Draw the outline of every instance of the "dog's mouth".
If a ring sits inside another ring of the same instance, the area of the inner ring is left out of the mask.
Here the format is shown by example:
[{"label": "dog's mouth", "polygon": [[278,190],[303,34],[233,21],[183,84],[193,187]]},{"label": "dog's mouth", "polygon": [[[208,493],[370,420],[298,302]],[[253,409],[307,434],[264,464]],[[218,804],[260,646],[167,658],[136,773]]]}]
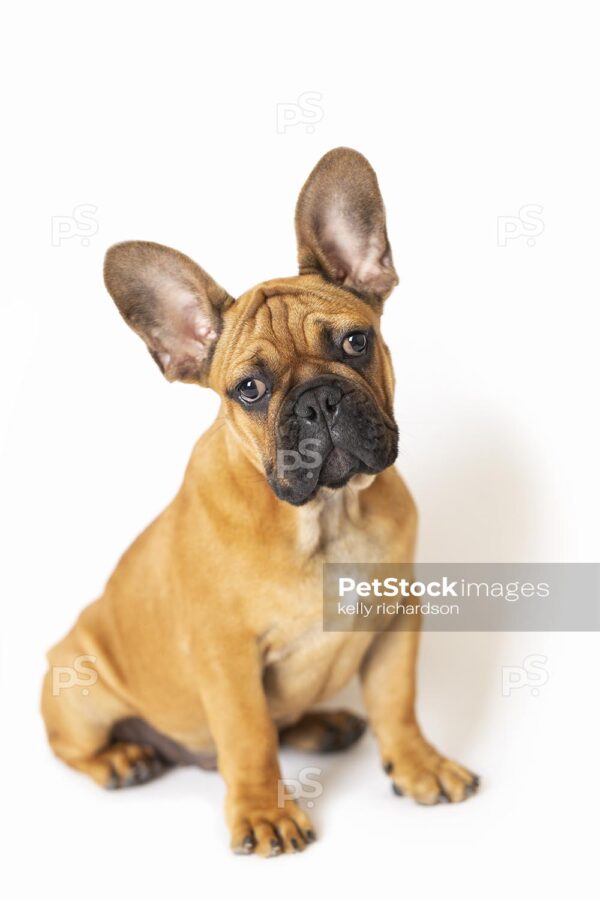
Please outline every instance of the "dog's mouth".
[{"label": "dog's mouth", "polygon": [[318,484],[324,486],[332,488],[336,488],[344,486],[355,473],[356,475],[360,467],[360,460],[355,457],[350,451],[341,447],[333,447],[325,459],[319,473]]},{"label": "dog's mouth", "polygon": [[299,507],[314,499],[321,488],[333,490],[343,488],[356,475],[362,474],[375,475],[394,462],[396,454],[395,449],[386,455],[383,461],[376,465],[369,465],[345,448],[333,445],[316,466],[312,461],[278,477],[273,472],[268,479],[271,487],[280,499]]}]

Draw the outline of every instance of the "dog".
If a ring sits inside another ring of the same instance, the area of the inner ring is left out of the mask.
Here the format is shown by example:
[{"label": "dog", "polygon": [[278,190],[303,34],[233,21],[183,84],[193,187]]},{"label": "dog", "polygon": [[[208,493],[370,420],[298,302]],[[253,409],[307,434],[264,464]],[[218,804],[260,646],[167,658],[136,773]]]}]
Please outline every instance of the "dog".
[{"label": "dog", "polygon": [[[361,737],[367,723],[348,711],[314,710],[359,674],[369,724],[394,791],[424,804],[462,801],[477,791],[478,777],[436,751],[422,736],[415,713],[415,672],[420,629],[387,628],[377,632],[323,630],[323,563],[346,561],[411,563],[414,554],[417,519],[414,501],[394,466],[399,437],[393,410],[394,378],[390,355],[379,328],[383,305],[398,281],[387,236],[384,207],[376,176],[368,161],[353,149],[337,148],[320,159],[300,193],[296,209],[299,275],[265,281],[235,300],[189,257],[156,243],[132,241],[111,246],[105,259],[105,283],[123,318],[143,340],[166,379],[209,386],[223,401],[217,420],[195,445],[179,494],[122,556],[101,597],[83,611],[70,633],[51,650],[41,705],[50,744],[57,757],[108,789],[145,783],[178,763],[218,769],[226,783],[226,818],[234,852],[270,856],[302,850],[317,837],[305,810],[281,790],[278,744],[315,752],[345,749]],[[95,679],[87,691],[57,690],[53,674],[81,659],[94,662]]]}]

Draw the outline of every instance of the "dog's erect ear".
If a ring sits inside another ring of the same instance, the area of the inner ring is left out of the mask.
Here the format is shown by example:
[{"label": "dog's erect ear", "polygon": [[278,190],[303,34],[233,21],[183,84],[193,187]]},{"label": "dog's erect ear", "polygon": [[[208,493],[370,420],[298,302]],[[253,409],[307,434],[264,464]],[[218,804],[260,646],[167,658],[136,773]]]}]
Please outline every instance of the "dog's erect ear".
[{"label": "dog's erect ear", "polygon": [[301,191],[296,208],[296,227],[300,273],[306,274],[318,272],[332,282],[352,289],[379,306],[398,282],[386,233],[385,211],[375,172],[365,158],[359,152],[346,148],[338,148],[327,153],[316,165]]},{"label": "dog's erect ear", "polygon": [[105,256],[104,275],[106,286],[126,322],[143,338],[152,356],[167,379],[196,383],[205,381],[213,349],[221,329],[221,312],[234,301],[228,294],[188,257],[170,248],[150,242],[134,241],[113,245]]}]

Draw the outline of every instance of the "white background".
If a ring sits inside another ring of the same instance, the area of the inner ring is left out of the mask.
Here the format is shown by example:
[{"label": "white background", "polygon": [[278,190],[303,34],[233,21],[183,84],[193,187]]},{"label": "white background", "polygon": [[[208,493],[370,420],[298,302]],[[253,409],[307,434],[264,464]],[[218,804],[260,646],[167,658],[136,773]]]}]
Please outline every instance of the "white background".
[{"label": "white background", "polygon": [[[346,756],[313,759],[284,754],[286,775],[312,763],[322,768],[323,793],[312,810],[320,840],[303,855],[268,861],[230,856],[222,813],[223,787],[217,775],[184,770],[139,790],[109,795],[52,758],[37,709],[45,650],[70,627],[82,606],[96,597],[121,551],[175,493],[193,442],[216,415],[217,398],[194,387],[166,384],[137,338],[126,330],[102,285],[103,251],[116,240],[139,238],[167,243],[189,253],[234,295],[264,279],[296,271],[292,219],[297,192],[317,159],[333,146],[350,145],[367,154],[379,175],[401,285],[388,302],[383,324],[398,376],[397,413],[403,441],[398,465],[415,494],[421,513],[420,560],[594,561],[598,559],[597,394],[599,193],[598,52],[594,4],[537,2],[387,2],[220,3],[55,3],[13,3],[2,24],[3,141],[1,422],[3,814],[8,838],[2,873],[9,897],[207,897],[237,891],[248,897],[358,896],[367,891],[410,897],[591,897],[597,888],[597,635],[426,635],[421,660],[422,723],[434,742],[483,776],[481,795],[458,807],[421,808],[392,796],[370,737]],[[503,666],[521,666],[530,654],[546,656],[545,682],[502,694]],[[542,229],[498,244],[498,219],[530,205],[541,207]],[[82,204],[95,207],[93,232],[57,240],[57,221]],[[282,128],[282,108],[308,92],[319,94],[316,117]]]}]

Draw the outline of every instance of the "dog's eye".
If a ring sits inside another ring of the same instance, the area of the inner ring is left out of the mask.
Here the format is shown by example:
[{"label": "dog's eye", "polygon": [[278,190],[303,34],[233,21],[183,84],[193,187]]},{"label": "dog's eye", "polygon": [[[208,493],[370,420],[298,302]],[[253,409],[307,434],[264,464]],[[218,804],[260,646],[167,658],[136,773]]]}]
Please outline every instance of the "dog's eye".
[{"label": "dog's eye", "polygon": [[240,398],[247,404],[253,404],[263,397],[267,389],[265,383],[259,379],[255,378],[248,378],[239,383],[236,390]]},{"label": "dog's eye", "polygon": [[354,332],[348,335],[347,335],[343,342],[342,347],[346,355],[354,357],[362,355],[366,352],[368,341],[367,335],[362,332]]}]

